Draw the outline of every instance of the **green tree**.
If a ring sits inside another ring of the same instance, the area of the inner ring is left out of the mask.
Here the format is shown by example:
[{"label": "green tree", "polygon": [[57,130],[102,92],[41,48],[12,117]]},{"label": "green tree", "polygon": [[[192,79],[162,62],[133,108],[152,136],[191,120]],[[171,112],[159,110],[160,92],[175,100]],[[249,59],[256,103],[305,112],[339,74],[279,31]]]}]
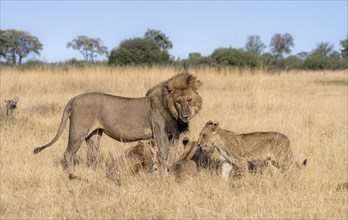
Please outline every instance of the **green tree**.
[{"label": "green tree", "polygon": [[170,57],[167,51],[161,49],[153,40],[142,38],[132,38],[134,39],[125,40],[121,42],[119,47],[112,50],[109,57],[109,64],[120,65],[146,65],[163,64],[168,62]]},{"label": "green tree", "polygon": [[326,57],[330,55],[333,51],[334,46],[328,42],[322,42],[316,45],[318,46],[312,51],[312,55],[313,54],[321,56],[325,56]]},{"label": "green tree", "polygon": [[201,56],[202,58],[201,53],[197,52],[193,52],[189,53],[189,59],[201,58]]},{"label": "green tree", "polygon": [[107,55],[108,53],[107,47],[103,45],[103,42],[98,38],[90,38],[86,36],[82,35],[77,37],[67,44],[67,47],[70,48],[70,47],[74,49],[74,50],[78,50],[83,56],[85,60],[85,61],[89,61],[94,62],[94,59],[99,55]]},{"label": "green tree", "polygon": [[287,57],[281,62],[282,64],[282,68],[286,70],[300,69],[301,68],[303,64],[303,60],[302,60],[297,56],[291,55]]},{"label": "green tree", "polygon": [[335,69],[344,68],[345,64],[344,60],[341,59],[341,54],[338,52],[333,50],[334,46],[331,44],[327,42],[322,42],[316,45],[316,47],[311,53],[304,61],[303,65],[305,68],[312,69]]},{"label": "green tree", "polygon": [[304,60],[309,56],[309,52],[303,51],[300,52],[295,55],[301,60]]},{"label": "green tree", "polygon": [[158,30],[153,29],[149,29],[145,32],[144,37],[144,38],[152,40],[157,44],[158,44],[161,49],[163,50],[167,50],[172,48],[173,46],[172,42],[169,39],[165,34]]},{"label": "green tree", "polygon": [[248,37],[245,47],[246,51],[249,51],[253,53],[257,56],[261,55],[261,54],[266,47],[261,40],[260,36],[256,35],[252,35]]},{"label": "green tree", "polygon": [[311,55],[307,57],[304,61],[303,66],[308,69],[316,70],[317,69],[322,69],[326,68],[329,62],[329,57],[323,56],[324,55],[315,54],[311,54]]},{"label": "green tree", "polygon": [[253,53],[239,49],[231,48],[218,48],[212,53],[211,57],[215,64],[218,65],[226,66],[226,65],[242,67],[253,67],[257,65],[257,61],[255,56]]},{"label": "green tree", "polygon": [[212,61],[210,57],[207,57],[203,56],[198,52],[192,52],[190,53],[189,54],[188,59],[185,60],[186,63],[193,66],[199,66],[201,65],[208,66],[212,64]]},{"label": "green tree", "polygon": [[340,40],[340,45],[341,45],[343,49],[341,50],[341,54],[343,58],[348,58],[348,38],[346,39],[345,39],[341,41]]},{"label": "green tree", "polygon": [[276,59],[276,60],[282,57],[284,53],[285,54],[290,54],[291,52],[291,48],[289,47],[294,47],[294,40],[292,36],[290,34],[286,33],[287,34],[275,34],[272,38],[270,44],[270,50],[274,55]]},{"label": "green tree", "polygon": [[23,59],[33,53],[39,55],[41,49],[42,51],[43,46],[37,37],[30,35],[28,32],[10,29],[11,30],[0,30],[0,58],[6,59],[6,62],[14,64],[21,64]]}]

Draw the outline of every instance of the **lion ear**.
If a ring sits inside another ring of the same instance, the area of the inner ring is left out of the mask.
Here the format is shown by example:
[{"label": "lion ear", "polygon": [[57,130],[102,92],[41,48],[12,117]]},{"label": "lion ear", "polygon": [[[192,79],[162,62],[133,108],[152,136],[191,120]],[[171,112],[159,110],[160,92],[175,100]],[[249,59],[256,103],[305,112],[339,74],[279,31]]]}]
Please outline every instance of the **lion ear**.
[{"label": "lion ear", "polygon": [[165,86],[165,88],[168,94],[172,93],[174,90],[173,86],[168,83],[166,83]]},{"label": "lion ear", "polygon": [[197,91],[203,84],[201,81],[197,80],[196,80],[193,85],[193,86],[190,87],[195,91]]},{"label": "lion ear", "polygon": [[210,124],[213,125],[213,123],[210,119],[206,124]]},{"label": "lion ear", "polygon": [[204,84],[201,81],[197,80],[198,79],[194,76],[190,74],[189,74],[187,78],[187,86],[193,90],[195,91],[199,90],[197,89],[199,88]]},{"label": "lion ear", "polygon": [[215,132],[216,132],[219,124],[219,122],[215,122],[214,124],[213,122],[213,126],[211,128],[212,131]]}]

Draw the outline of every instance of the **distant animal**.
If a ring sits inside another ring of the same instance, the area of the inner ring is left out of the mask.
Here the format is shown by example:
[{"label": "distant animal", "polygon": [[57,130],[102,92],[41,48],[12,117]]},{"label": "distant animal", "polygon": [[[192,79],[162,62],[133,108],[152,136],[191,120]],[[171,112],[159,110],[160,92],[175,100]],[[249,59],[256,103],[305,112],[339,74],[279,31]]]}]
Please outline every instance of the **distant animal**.
[{"label": "distant animal", "polygon": [[156,163],[160,163],[158,148],[154,139],[149,140],[139,141],[138,144],[126,150],[123,155],[111,160],[111,162],[106,167],[106,175],[107,179],[110,179],[120,184],[123,179],[132,176],[134,176],[142,172],[145,173],[150,173],[152,164]]},{"label": "distant animal", "polygon": [[230,175],[234,164],[244,173],[249,170],[250,162],[257,161],[271,165],[279,169],[283,172],[289,170],[293,162],[297,167],[301,168],[305,166],[307,162],[305,159],[301,165],[293,161],[293,154],[290,145],[289,139],[283,134],[276,132],[257,132],[253,133],[239,134],[220,128],[218,122],[208,121],[200,133],[198,144],[200,148],[214,147],[219,151],[220,157],[223,161],[222,170],[222,178],[226,180]]},{"label": "distant animal", "polygon": [[341,183],[337,185],[336,190],[337,191],[348,191],[348,182],[343,182],[345,183]]},{"label": "distant animal", "polygon": [[176,75],[148,90],[145,97],[135,98],[120,97],[102,93],[87,93],[79,95],[71,99],[65,107],[58,132],[51,142],[43,146],[34,149],[34,153],[36,154],[55,143],[62,134],[67,122],[70,117],[70,124],[68,145],[62,162],[63,168],[69,172],[69,166],[71,165],[73,157],[76,153],[85,139],[88,146],[88,152],[87,161],[88,165],[95,165],[99,151],[100,139],[103,133],[118,141],[127,142],[154,138],[159,147],[160,157],[164,172],[168,172],[168,168],[175,160],[176,150],[178,141],[181,133],[188,131],[191,119],[201,110],[202,104],[202,99],[196,90],[203,84],[196,77],[187,72]]},{"label": "distant animal", "polygon": [[12,117],[12,114],[14,110],[15,109],[17,108],[17,104],[19,100],[19,97],[15,97],[15,99],[13,100],[5,100],[6,104],[6,110],[7,108],[6,113],[7,117],[10,118]]}]

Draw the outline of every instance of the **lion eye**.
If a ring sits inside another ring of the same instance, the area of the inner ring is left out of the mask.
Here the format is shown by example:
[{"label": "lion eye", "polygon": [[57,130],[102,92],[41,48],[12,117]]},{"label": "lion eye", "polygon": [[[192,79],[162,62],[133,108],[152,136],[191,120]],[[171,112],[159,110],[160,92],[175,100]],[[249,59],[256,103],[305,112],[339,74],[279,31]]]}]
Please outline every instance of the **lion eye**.
[{"label": "lion eye", "polygon": [[176,104],[181,105],[180,101],[176,101]]},{"label": "lion eye", "polygon": [[188,99],[188,103],[191,104],[192,104],[192,99],[190,99],[192,98]]},{"label": "lion eye", "polygon": [[206,136],[207,135],[203,134],[203,138],[206,138]]}]

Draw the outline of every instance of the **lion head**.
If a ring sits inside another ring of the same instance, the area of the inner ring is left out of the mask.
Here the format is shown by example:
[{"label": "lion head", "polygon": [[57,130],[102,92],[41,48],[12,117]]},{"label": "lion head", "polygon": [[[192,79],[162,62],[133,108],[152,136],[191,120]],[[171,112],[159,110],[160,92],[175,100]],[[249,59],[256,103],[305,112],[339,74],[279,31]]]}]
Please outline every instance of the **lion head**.
[{"label": "lion head", "polygon": [[208,121],[205,126],[200,133],[198,142],[198,146],[203,149],[205,149],[208,147],[213,147],[217,139],[216,135],[219,124],[219,122],[216,122]]},{"label": "lion head", "polygon": [[174,77],[166,82],[164,88],[164,104],[167,109],[170,113],[176,120],[184,123],[188,123],[202,108],[202,99],[197,92],[198,89],[202,84],[196,77],[188,73],[183,73]]},{"label": "lion head", "polygon": [[197,92],[198,88],[202,87],[202,83],[194,76],[189,73],[185,72],[186,73],[181,73],[155,86],[147,91],[146,96],[150,96],[157,97],[156,102],[158,104],[158,100],[162,100],[159,102],[165,106],[163,106],[176,121],[187,124],[202,108],[202,99]]},{"label": "lion head", "polygon": [[129,158],[133,157],[138,159],[140,163],[141,162],[145,169],[150,167],[151,165],[152,164],[157,162],[160,161],[158,147],[154,139],[149,139],[151,140],[145,140],[139,141],[137,145],[126,150],[125,153],[126,157]]}]

